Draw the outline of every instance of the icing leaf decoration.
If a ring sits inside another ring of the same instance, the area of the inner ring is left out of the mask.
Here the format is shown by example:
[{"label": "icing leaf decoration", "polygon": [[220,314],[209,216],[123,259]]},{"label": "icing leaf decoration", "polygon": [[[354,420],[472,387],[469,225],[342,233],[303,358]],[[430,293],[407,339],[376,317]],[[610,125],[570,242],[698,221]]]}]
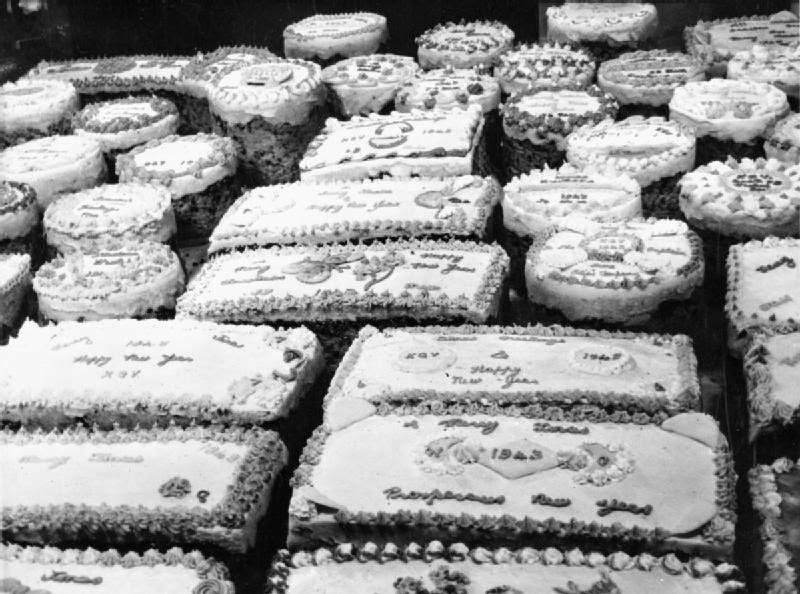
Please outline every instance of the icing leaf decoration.
[{"label": "icing leaf decoration", "polygon": [[309,256],[300,261],[290,264],[283,268],[283,273],[295,275],[298,281],[309,284],[316,284],[324,282],[329,279],[334,270],[341,271],[347,268],[347,264],[358,260],[359,256],[356,255],[352,254],[335,254],[316,259]]},{"label": "icing leaf decoration", "polygon": [[191,493],[192,489],[191,484],[187,479],[175,476],[171,478],[159,487],[159,492],[163,497],[182,498]]},{"label": "icing leaf decoration", "polygon": [[573,581],[568,581],[566,588],[555,587],[554,590],[557,594],[622,594],[621,589],[615,584],[606,571],[601,571],[601,579],[593,584],[587,589],[582,589]]},{"label": "icing leaf decoration", "polygon": [[217,579],[205,579],[192,590],[192,594],[234,594],[234,590],[233,585],[229,582]]}]

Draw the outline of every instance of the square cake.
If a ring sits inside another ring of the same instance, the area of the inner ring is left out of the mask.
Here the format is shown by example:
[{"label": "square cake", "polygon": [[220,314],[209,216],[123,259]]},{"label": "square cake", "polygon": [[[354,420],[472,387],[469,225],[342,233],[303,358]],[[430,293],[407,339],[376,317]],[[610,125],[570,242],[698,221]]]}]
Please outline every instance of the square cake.
[{"label": "square cake", "polygon": [[700,392],[691,338],[684,335],[675,336],[586,330],[558,326],[510,327],[486,326],[391,328],[381,331],[367,325],[352,344],[332,382],[326,402],[357,396],[377,406],[383,403],[416,404],[423,402],[463,403],[491,401],[500,406],[514,405],[575,406],[590,404],[610,409],[643,411],[652,414],[673,415],[680,412],[700,409]]},{"label": "square cake", "polygon": [[[179,421],[233,422],[238,424],[271,423],[286,417],[307,393],[322,368],[322,350],[316,337],[306,329],[275,330],[266,326],[228,326],[209,322],[108,320],[82,323],[65,322],[55,326],[41,327],[31,322],[25,325],[16,340],[0,351],[0,420],[33,424],[50,428],[80,420],[88,426],[96,425],[109,429],[116,423],[130,426]],[[49,373],[31,373],[31,361],[35,361]]]},{"label": "square cake", "polygon": [[485,239],[492,236],[491,224],[494,207],[498,204],[502,190],[493,178],[468,175],[445,179],[371,180],[318,184],[304,182],[255,188],[239,198],[225,214],[210,237],[210,253],[247,247],[266,246],[277,244],[322,244],[374,239],[411,237]]},{"label": "square cake", "polygon": [[292,481],[294,490],[289,510],[288,547],[306,547],[335,542],[395,541],[399,543],[460,539],[470,545],[521,546],[534,541],[539,545],[578,542],[594,550],[678,551],[725,559],[732,553],[735,519],[735,474],[728,445],[712,417],[698,413],[682,413],[659,423],[645,413],[609,412],[592,405],[569,411],[535,405],[503,407],[492,401],[450,404],[435,400],[416,404],[373,404],[355,395],[329,401],[324,422],[308,443]]},{"label": "square cake", "polygon": [[156,592],[160,594],[233,594],[234,589],[225,566],[197,552],[185,553],[179,548],[172,548],[163,553],[153,549],[140,553],[135,552],[121,553],[113,549],[102,551],[91,549],[59,549],[52,547],[24,547],[12,544],[0,544],[0,591],[36,594],[72,594],[83,591],[89,591],[95,594],[150,594]]},{"label": "square cake", "polygon": [[275,432],[258,429],[247,430],[185,429],[172,428],[165,430],[90,432],[80,429],[58,433],[0,432],[0,474],[3,478],[2,499],[3,538],[20,543],[51,544],[82,542],[119,545],[173,545],[202,544],[241,553],[254,546],[257,522],[266,514],[274,484],[287,459],[287,450]]},{"label": "square cake", "polygon": [[760,328],[787,332],[800,330],[800,298],[797,291],[800,286],[800,240],[792,238],[779,239],[771,237],[763,240],[755,240],[742,244],[733,245],[730,249],[727,262],[728,284],[725,309],[727,313],[729,325],[728,342],[734,353],[741,355],[752,332]]},{"label": "square cake", "polygon": [[372,114],[362,117],[355,117],[345,122],[329,118],[323,131],[313,140],[300,164],[300,176],[303,181],[321,181],[344,180],[384,177],[443,177],[488,172],[482,141],[484,118],[480,106],[473,105],[464,110],[452,110],[412,111],[408,113],[395,112],[386,116]]}]

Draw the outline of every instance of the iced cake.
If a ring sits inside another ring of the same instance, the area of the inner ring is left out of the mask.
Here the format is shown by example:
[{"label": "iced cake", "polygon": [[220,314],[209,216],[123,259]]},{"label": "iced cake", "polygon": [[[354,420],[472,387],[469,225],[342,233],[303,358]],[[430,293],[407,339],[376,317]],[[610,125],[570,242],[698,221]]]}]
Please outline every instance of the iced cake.
[{"label": "iced cake", "polygon": [[509,95],[543,89],[581,89],[590,86],[595,76],[595,60],[586,50],[566,44],[546,42],[540,45],[534,44],[523,44],[502,55],[495,72],[503,92]]},{"label": "iced cake", "polygon": [[500,102],[500,88],[496,79],[486,74],[482,74],[475,69],[456,69],[447,67],[419,73],[412,79],[405,82],[397,95],[395,106],[397,111],[407,112],[415,109],[422,110],[447,109],[457,108],[466,109],[471,105],[479,105],[485,114],[496,113]]},{"label": "iced cake", "polygon": [[29,254],[0,254],[0,345],[8,338],[9,334],[15,332],[27,311],[26,305],[31,285],[31,260]]},{"label": "iced cake", "polygon": [[334,14],[318,14],[305,18],[286,27],[283,32],[284,44],[284,54],[289,58],[315,59],[327,62],[337,57],[350,57],[376,53],[388,37],[387,20],[383,15],[367,12]]},{"label": "iced cake", "polygon": [[6,83],[0,87],[0,149],[39,137],[70,133],[70,120],[78,105],[78,95],[72,84],[64,81],[32,81],[23,79],[15,83]]},{"label": "iced cake", "polygon": [[409,237],[484,239],[492,236],[493,210],[500,200],[501,190],[495,179],[475,176],[461,176],[447,179],[371,180],[317,184],[306,182],[256,188],[247,192],[228,210],[211,236],[209,249],[211,253],[246,247],[265,246],[276,244],[318,244]]},{"label": "iced cake", "polygon": [[800,114],[796,113],[792,113],[785,118],[777,122],[772,132],[765,142],[764,147],[765,153],[767,157],[776,159],[791,164],[795,164],[800,163]]},{"label": "iced cake", "polygon": [[202,428],[180,429],[173,427],[165,429],[102,432],[79,429],[48,433],[3,431],[0,436],[3,452],[0,465],[4,479],[2,508],[4,537],[13,542],[55,545],[80,541],[95,545],[166,546],[203,544],[242,553],[254,545],[256,525],[267,510],[273,485],[286,462],[286,449],[274,431]]},{"label": "iced cake", "polygon": [[772,84],[786,93],[790,99],[794,98],[796,108],[798,96],[800,92],[800,39],[789,46],[768,46],[756,45],[749,49],[736,53],[728,63],[727,70],[727,78],[734,79],[752,80]]},{"label": "iced cake", "polygon": [[32,256],[33,264],[38,264],[41,253],[41,237],[40,216],[34,189],[27,184],[5,181],[0,181],[0,254],[9,253],[26,253]]},{"label": "iced cake", "polygon": [[423,69],[428,70],[450,66],[454,68],[469,68],[478,67],[491,72],[491,68],[497,64],[500,56],[511,48],[515,37],[514,32],[506,25],[497,21],[479,21],[469,22],[461,21],[460,23],[448,22],[427,30],[415,40],[418,47],[418,60]]}]

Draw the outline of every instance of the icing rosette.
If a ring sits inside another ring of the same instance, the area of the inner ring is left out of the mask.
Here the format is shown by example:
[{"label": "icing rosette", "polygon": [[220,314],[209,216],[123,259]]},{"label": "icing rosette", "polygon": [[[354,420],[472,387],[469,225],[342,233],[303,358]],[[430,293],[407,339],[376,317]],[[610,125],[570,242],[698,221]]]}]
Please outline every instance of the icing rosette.
[{"label": "icing rosette", "polygon": [[477,69],[456,69],[449,66],[442,69],[429,70],[423,73],[419,73],[413,78],[404,83],[397,96],[395,104],[397,111],[406,112],[416,109],[423,110],[458,108],[465,109],[471,105],[480,105],[484,114],[497,109],[500,103],[500,86],[495,78],[478,72]]},{"label": "icing rosette", "polygon": [[785,118],[777,122],[771,134],[764,143],[764,149],[767,157],[777,159],[791,164],[800,162],[800,114],[796,113],[792,113]]},{"label": "icing rosette", "polygon": [[680,207],[686,217],[693,225],[727,235],[742,237],[761,238],[769,236],[796,236],[800,227],[797,214],[800,207],[800,164],[793,165],[772,159],[744,159],[740,161],[730,158],[725,162],[713,162],[686,174],[680,181]]},{"label": "icing rosette", "polygon": [[0,246],[4,241],[25,236],[39,223],[39,213],[34,189],[30,185],[7,181],[0,181]]},{"label": "icing rosette", "polygon": [[272,52],[265,48],[248,46],[225,46],[208,53],[200,52],[194,57],[181,69],[179,86],[181,91],[200,98],[206,97],[213,87],[218,78],[227,71],[271,60],[278,57]]},{"label": "icing rosette", "polygon": [[516,93],[545,88],[556,88],[579,89],[586,88],[592,83],[595,73],[595,60],[586,50],[566,44],[546,42],[540,45],[534,44],[524,44],[502,55],[495,72],[504,93],[512,95]]},{"label": "icing rosette", "polygon": [[506,25],[497,21],[478,21],[468,22],[462,21],[458,23],[450,22],[436,25],[415,39],[418,49],[418,60],[423,69],[428,70],[451,66],[455,68],[470,68],[474,67],[489,68],[497,63],[500,56],[511,48],[515,37],[514,32]]},{"label": "icing rosette", "polygon": [[74,87],[70,82],[55,80],[29,80],[23,79],[15,83],[10,82],[0,86],[0,134],[5,134],[32,130],[43,133],[47,132],[50,127],[59,124],[62,120],[69,118],[78,106],[78,96]]},{"label": "icing rosette", "polygon": [[630,45],[649,38],[653,35],[658,23],[658,15],[656,7],[652,4],[603,2],[569,2],[560,6],[547,8],[547,36],[549,40],[563,42],[602,42],[611,45]]},{"label": "icing rosette", "polygon": [[327,60],[337,55],[348,57],[375,53],[388,36],[386,18],[379,14],[367,12],[357,12],[355,13],[327,14],[316,14],[289,25],[283,30],[284,46],[284,54],[289,58],[321,59]]},{"label": "icing rosette", "polygon": [[797,96],[800,91],[800,40],[788,46],[755,45],[751,48],[734,54],[727,66],[727,79],[750,80],[772,84],[792,96]]},{"label": "icing rosette", "polygon": [[663,50],[627,52],[619,57],[602,63],[598,72],[598,85],[604,90],[610,93],[622,104],[643,104],[655,106],[666,105],[672,97],[674,90],[688,81],[705,80],[705,64],[697,58],[682,53]]},{"label": "icing rosette", "polygon": [[765,135],[777,121],[789,112],[789,107],[786,94],[770,84],[747,80],[712,79],[707,81],[689,82],[685,85],[675,89],[673,97],[669,103],[670,119],[685,124],[693,129],[697,137],[709,136],[716,139],[745,143]]}]

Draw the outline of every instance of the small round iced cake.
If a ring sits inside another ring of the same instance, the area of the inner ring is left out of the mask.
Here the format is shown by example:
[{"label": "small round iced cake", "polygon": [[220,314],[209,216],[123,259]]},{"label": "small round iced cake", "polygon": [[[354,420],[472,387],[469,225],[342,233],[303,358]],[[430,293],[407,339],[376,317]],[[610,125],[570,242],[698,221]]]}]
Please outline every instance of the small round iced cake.
[{"label": "small round iced cake", "polygon": [[139,241],[168,242],[177,230],[170,193],[165,187],[141,183],[122,183],[99,186],[88,190],[62,196],[46,210],[43,221],[47,242],[62,254],[68,254],[76,251],[92,252],[109,243],[124,241],[134,242]]},{"label": "small round iced cake", "polygon": [[30,185],[7,181],[0,181],[0,253],[7,252],[30,252],[29,240],[33,240],[39,221],[39,212],[37,204],[35,191]]},{"label": "small round iced cake", "polygon": [[525,272],[529,298],[533,303],[561,311],[569,320],[595,319],[611,323],[634,324],[647,320],[660,304],[668,300],[687,299],[703,279],[704,265],[701,239],[681,221],[646,219],[599,223],[576,217],[563,223],[559,230],[538,240],[528,254]]},{"label": "small round iced cake", "polygon": [[750,49],[735,53],[727,65],[727,79],[750,80],[771,84],[779,88],[788,95],[796,97],[800,91],[800,42],[796,42],[790,46],[777,46],[755,45]]},{"label": "small round iced cake", "polygon": [[8,336],[8,332],[16,328],[21,319],[31,282],[31,260],[28,254],[0,254],[0,342],[4,342]]},{"label": "small round iced cake", "polygon": [[400,112],[409,112],[413,110],[426,110],[460,108],[465,109],[471,105],[479,105],[485,114],[498,109],[500,102],[500,86],[494,77],[482,74],[473,69],[456,69],[449,67],[443,69],[427,70],[406,82],[398,93],[395,102],[396,110]]},{"label": "small round iced cake", "polygon": [[106,176],[106,166],[99,143],[95,140],[73,135],[61,135],[40,138],[17,145],[0,152],[0,180],[15,181],[28,184],[34,188],[40,208],[44,209],[55,199],[59,193],[75,191],[92,187],[104,181]]},{"label": "small round iced cake", "polygon": [[423,69],[427,70],[444,68],[448,66],[458,69],[478,67],[489,69],[498,62],[500,56],[512,47],[515,35],[509,27],[497,21],[483,21],[463,22],[457,23],[451,22],[440,24],[426,31],[416,39],[419,63]]},{"label": "small round iced cake", "polygon": [[150,183],[165,187],[171,193],[177,226],[177,236],[183,239],[208,237],[226,210],[239,195],[239,185],[236,175],[238,160],[238,148],[232,139],[212,134],[199,134],[183,136],[172,135],[149,142],[117,157],[117,171],[120,182],[135,182]]},{"label": "small round iced cake", "polygon": [[168,246],[153,242],[140,242],[131,243],[112,243],[100,250],[89,253],[75,252],[66,256],[60,256],[41,266],[33,280],[33,286],[38,298],[40,319],[62,321],[88,321],[112,318],[141,318],[159,316],[174,311],[177,297],[184,289],[184,275],[177,257]]},{"label": "small round iced cake", "polygon": [[800,162],[792,165],[773,159],[745,159],[741,161],[730,159],[725,162],[713,162],[686,174],[680,182],[680,207],[689,223],[695,227],[738,238],[762,239],[768,236],[797,236],[800,231]]},{"label": "small round iced cake", "polygon": [[6,83],[0,87],[0,149],[36,138],[69,132],[71,118],[78,106],[78,96],[76,90],[70,82],[54,80],[29,80],[23,79],[15,83]]},{"label": "small round iced cake", "polygon": [[636,104],[654,106],[662,106],[668,104],[676,88],[691,81],[705,80],[705,65],[698,59],[683,53],[660,50],[625,52],[618,58],[601,63],[598,73],[598,86],[610,93],[623,105]]},{"label": "small round iced cake", "polygon": [[790,115],[776,123],[773,131],[769,137],[765,142],[764,149],[767,157],[774,158],[787,163],[796,163],[800,162],[800,114],[796,113],[791,113]]},{"label": "small round iced cake", "polygon": [[350,57],[376,53],[380,46],[388,37],[386,17],[378,14],[367,12],[331,14],[319,14],[311,16],[290,25],[284,29],[284,55],[288,58],[295,58],[329,60],[337,56]]},{"label": "small round iced cake", "polygon": [[595,73],[595,60],[586,50],[566,44],[548,42],[541,45],[531,44],[524,44],[502,55],[498,66],[495,71],[495,75],[498,79],[503,92],[510,95],[542,89],[580,89],[588,87],[593,81]]},{"label": "small round iced cake", "polygon": [[322,80],[330,91],[329,98],[333,102],[335,110],[341,116],[365,115],[380,111],[388,106],[393,106],[394,99],[401,87],[419,71],[419,67],[411,57],[388,54],[374,54],[370,55],[348,58],[326,68],[322,72]]}]

